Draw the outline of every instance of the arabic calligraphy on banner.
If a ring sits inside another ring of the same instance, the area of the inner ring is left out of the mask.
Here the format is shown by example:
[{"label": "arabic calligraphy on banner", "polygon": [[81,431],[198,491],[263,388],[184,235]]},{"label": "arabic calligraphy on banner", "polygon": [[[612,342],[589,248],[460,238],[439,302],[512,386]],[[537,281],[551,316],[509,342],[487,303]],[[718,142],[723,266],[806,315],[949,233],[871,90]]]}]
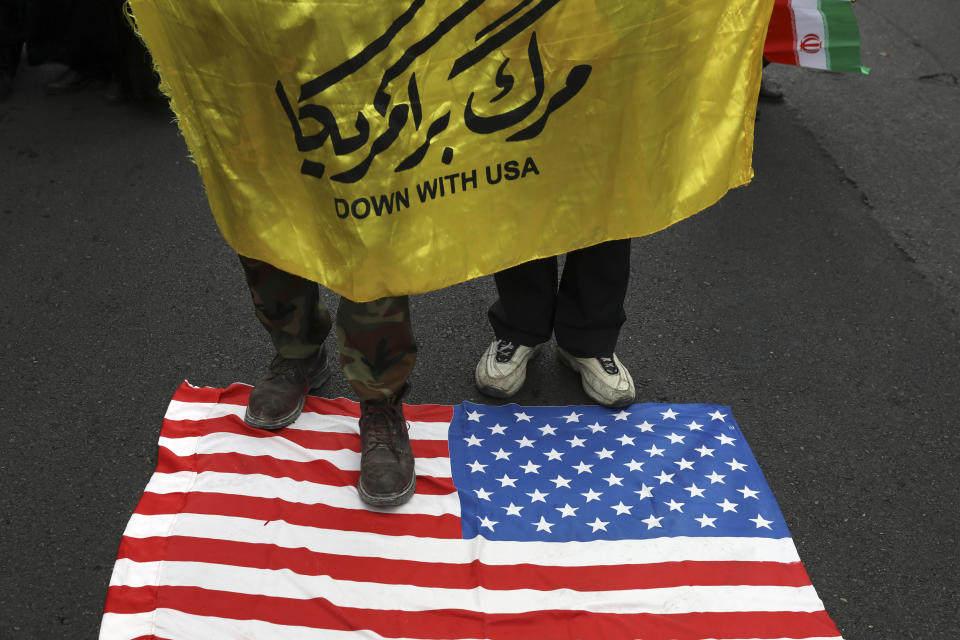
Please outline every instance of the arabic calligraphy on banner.
[{"label": "arabic calligraphy on banner", "polygon": [[741,0],[636,3],[625,0],[411,0],[371,3],[361,0],[221,3],[130,0],[141,34],[152,51],[205,184],[212,211],[227,241],[238,251],[319,282],[356,300],[424,291],[605,240],[648,234],[707,207],[728,189],[748,181],[759,58],[770,3]]}]

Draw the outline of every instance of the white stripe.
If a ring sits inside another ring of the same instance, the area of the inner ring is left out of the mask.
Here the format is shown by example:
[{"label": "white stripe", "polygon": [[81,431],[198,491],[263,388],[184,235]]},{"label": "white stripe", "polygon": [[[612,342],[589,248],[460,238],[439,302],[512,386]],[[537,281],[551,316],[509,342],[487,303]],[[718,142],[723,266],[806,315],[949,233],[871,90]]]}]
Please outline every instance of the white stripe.
[{"label": "white stripe", "polygon": [[[208,471],[199,473],[185,471],[173,473],[154,473],[144,492],[164,494],[192,491],[277,499],[304,504],[324,504],[332,507],[363,510],[370,510],[401,514],[442,515],[448,514],[460,517],[460,499],[455,492],[444,495],[417,494],[411,501],[398,507],[380,508],[370,507],[361,501],[354,486],[333,486],[295,480],[291,478],[278,478],[257,474],[240,474],[213,472]],[[422,468],[419,459],[416,464],[417,472]],[[425,459],[424,464],[433,459]]]},{"label": "white stripe", "polygon": [[[818,0],[792,0],[791,5],[797,41],[796,53],[799,65],[810,68],[827,69],[826,41],[825,27],[823,17],[818,8]],[[810,33],[820,38],[820,49],[813,53],[808,53],[802,48],[801,43]]]},{"label": "white stripe", "polygon": [[132,614],[103,613],[98,640],[128,640],[139,637],[152,635],[154,629],[153,625],[154,611]]},{"label": "white stripe", "polygon": [[488,541],[482,538],[467,539],[442,539],[395,536],[363,532],[331,530],[291,524],[281,521],[265,522],[246,518],[182,513],[166,515],[149,515],[133,514],[125,532],[126,537],[136,538],[175,535],[251,543],[271,544],[286,548],[305,548],[311,551],[341,555],[427,562],[463,564],[476,560],[491,565],[512,565],[530,562],[536,558],[548,566],[578,566],[662,563],[665,557],[673,561],[762,561],[787,563],[800,562],[792,539],[740,538],[664,538],[660,539],[576,542],[534,542]]},{"label": "white stripe", "polygon": [[[166,420],[190,420],[197,421],[235,415],[242,420],[246,409],[245,405],[186,402],[172,400],[165,415]],[[294,424],[285,428],[318,432],[359,434],[358,418],[304,411]],[[425,440],[447,440],[448,422],[409,421],[411,438]]]},{"label": "white stripe", "polygon": [[[159,445],[168,449],[176,455],[182,457],[200,454],[235,453],[252,456],[269,456],[277,459],[301,462],[325,460],[344,470],[359,471],[360,453],[347,449],[332,450],[307,448],[279,436],[268,438],[261,438],[222,432],[218,432],[198,437],[171,438],[163,437],[159,438]],[[415,463],[417,474],[436,477],[451,477],[451,471],[448,457],[441,458],[416,458]]]},{"label": "white stripe", "polygon": [[[171,609],[161,608],[156,610],[156,627],[152,626],[154,612],[143,614],[120,614],[108,613],[104,615],[99,640],[128,640],[137,636],[154,634],[166,638],[202,638],[206,640],[236,640],[240,638],[254,638],[258,640],[385,640],[384,636],[368,630],[346,631],[283,625],[257,620],[241,620],[195,615]],[[414,640],[409,638],[396,638],[391,636],[389,640]]]},{"label": "white stripe", "polygon": [[325,575],[302,575],[287,569],[271,570],[199,562],[165,561],[138,563],[128,559],[117,559],[118,570],[125,578],[124,586],[137,587],[156,585],[166,586],[195,587],[203,589],[290,599],[325,598],[338,607],[412,611],[426,611],[442,609],[468,610],[493,614],[511,614],[547,610],[568,610],[615,614],[770,611],[812,612],[824,609],[812,586],[794,587],[772,586],[694,586],[606,591],[577,591],[569,589],[538,590],[530,589],[493,590],[482,587],[459,589],[338,580]]}]

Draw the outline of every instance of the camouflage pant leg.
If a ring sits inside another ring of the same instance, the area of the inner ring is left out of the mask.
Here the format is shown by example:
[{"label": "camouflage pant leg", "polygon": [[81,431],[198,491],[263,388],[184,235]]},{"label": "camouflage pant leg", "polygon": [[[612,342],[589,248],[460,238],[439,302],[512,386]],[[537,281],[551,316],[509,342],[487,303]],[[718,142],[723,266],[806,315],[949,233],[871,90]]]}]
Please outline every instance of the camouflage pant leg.
[{"label": "camouflage pant leg", "polygon": [[322,345],[331,328],[330,314],[321,300],[317,284],[279,269],[265,262],[240,255],[240,259],[252,297],[257,317],[269,334],[277,352],[285,358],[305,358],[314,354]]},{"label": "camouflage pant leg", "polygon": [[411,327],[408,297],[386,297],[368,303],[357,303],[341,297],[337,317],[337,337],[342,369],[348,381],[361,400],[384,400],[399,394],[404,388],[414,366],[417,349]]}]

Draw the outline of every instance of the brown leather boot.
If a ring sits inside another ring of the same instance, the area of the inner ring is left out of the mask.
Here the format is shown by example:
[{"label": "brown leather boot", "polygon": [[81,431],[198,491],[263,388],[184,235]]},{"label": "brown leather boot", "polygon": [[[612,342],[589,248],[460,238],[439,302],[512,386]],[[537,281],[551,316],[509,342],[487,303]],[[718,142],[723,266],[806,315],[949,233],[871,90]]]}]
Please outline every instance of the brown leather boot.
[{"label": "brown leather boot", "polygon": [[307,393],[320,388],[330,376],[330,369],[327,360],[326,348],[322,347],[314,356],[303,359],[288,359],[278,355],[271,362],[267,376],[257,383],[251,392],[244,420],[249,426],[269,430],[276,430],[292,424],[301,413]]},{"label": "brown leather boot", "polygon": [[396,506],[406,503],[415,492],[416,480],[413,455],[408,434],[408,427],[403,415],[400,395],[389,400],[380,402],[362,401],[359,425],[362,442],[361,465],[358,492],[363,501],[373,506]]}]

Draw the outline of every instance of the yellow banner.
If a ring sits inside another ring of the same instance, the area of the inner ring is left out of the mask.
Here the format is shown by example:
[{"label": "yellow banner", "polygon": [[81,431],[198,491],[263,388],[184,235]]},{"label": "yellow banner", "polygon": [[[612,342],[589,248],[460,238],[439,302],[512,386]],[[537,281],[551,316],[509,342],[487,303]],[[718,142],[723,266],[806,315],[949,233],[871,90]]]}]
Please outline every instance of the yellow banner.
[{"label": "yellow banner", "polygon": [[614,239],[647,235],[712,205],[730,188],[749,182],[762,48],[772,0],[234,0],[129,0],[138,28],[151,51],[205,185],[211,208],[225,239],[237,251],[318,282],[355,301],[432,290],[529,261]]}]

